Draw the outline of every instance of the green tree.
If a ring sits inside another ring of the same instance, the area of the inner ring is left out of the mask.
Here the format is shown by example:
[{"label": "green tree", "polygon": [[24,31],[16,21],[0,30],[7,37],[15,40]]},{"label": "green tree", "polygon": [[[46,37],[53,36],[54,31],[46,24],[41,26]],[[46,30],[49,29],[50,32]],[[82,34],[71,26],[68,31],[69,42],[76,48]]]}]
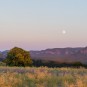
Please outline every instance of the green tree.
[{"label": "green tree", "polygon": [[15,47],[9,51],[7,55],[7,57],[4,61],[7,65],[12,66],[31,66],[32,64],[32,62],[31,57],[29,52],[17,47]]}]

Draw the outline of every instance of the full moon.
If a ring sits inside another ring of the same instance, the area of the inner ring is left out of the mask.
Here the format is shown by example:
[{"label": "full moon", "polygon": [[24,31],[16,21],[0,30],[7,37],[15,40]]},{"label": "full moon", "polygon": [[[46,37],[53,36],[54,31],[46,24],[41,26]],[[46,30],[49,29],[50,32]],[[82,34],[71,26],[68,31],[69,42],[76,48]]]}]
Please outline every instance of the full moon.
[{"label": "full moon", "polygon": [[66,31],[64,30],[63,29],[62,34],[66,34]]}]

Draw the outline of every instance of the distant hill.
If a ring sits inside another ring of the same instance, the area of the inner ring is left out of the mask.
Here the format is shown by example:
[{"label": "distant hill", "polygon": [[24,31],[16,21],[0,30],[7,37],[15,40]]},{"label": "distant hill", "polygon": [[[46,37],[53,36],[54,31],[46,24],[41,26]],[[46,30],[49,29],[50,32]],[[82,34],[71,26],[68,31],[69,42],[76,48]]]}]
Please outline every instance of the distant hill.
[{"label": "distant hill", "polygon": [[0,52],[0,61],[1,61],[6,58],[7,54],[9,51],[10,50],[6,50],[2,52]]},{"label": "distant hill", "polygon": [[69,62],[69,63],[73,62],[77,62],[86,63],[87,65],[87,47],[82,48],[84,47],[81,47],[77,48],[58,48],[48,49],[40,51],[30,51],[32,58],[35,59],[47,60],[56,61],[63,63],[64,62],[65,63]]},{"label": "distant hill", "polygon": [[[37,60],[44,60],[49,61],[47,60],[54,61],[64,63],[79,62],[86,64],[87,64],[87,47],[80,47],[78,48],[57,48],[49,49],[38,51],[30,51],[30,52],[32,59]],[[0,60],[2,60],[6,58],[7,54],[9,51],[10,50],[5,50],[7,51],[0,52]]]}]

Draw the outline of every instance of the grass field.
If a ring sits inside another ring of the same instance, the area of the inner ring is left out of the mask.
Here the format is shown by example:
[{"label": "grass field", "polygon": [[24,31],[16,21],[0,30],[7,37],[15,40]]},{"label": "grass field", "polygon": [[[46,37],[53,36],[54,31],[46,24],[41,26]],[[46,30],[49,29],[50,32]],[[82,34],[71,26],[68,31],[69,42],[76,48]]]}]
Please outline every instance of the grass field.
[{"label": "grass field", "polygon": [[0,67],[0,87],[87,87],[87,69],[82,68],[78,69],[72,68],[55,68],[39,67],[40,68],[32,67],[24,67],[26,68],[22,67]]}]

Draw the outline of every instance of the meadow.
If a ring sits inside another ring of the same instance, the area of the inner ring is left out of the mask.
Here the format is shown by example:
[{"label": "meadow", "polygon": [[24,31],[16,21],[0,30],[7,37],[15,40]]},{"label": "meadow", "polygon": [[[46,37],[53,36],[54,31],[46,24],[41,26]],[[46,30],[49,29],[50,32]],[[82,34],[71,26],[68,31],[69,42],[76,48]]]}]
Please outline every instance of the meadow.
[{"label": "meadow", "polygon": [[0,67],[0,87],[87,87],[87,69],[83,68],[78,68],[80,69],[74,68],[55,68],[41,67],[35,68],[37,67],[9,67],[3,66],[5,67]]}]

